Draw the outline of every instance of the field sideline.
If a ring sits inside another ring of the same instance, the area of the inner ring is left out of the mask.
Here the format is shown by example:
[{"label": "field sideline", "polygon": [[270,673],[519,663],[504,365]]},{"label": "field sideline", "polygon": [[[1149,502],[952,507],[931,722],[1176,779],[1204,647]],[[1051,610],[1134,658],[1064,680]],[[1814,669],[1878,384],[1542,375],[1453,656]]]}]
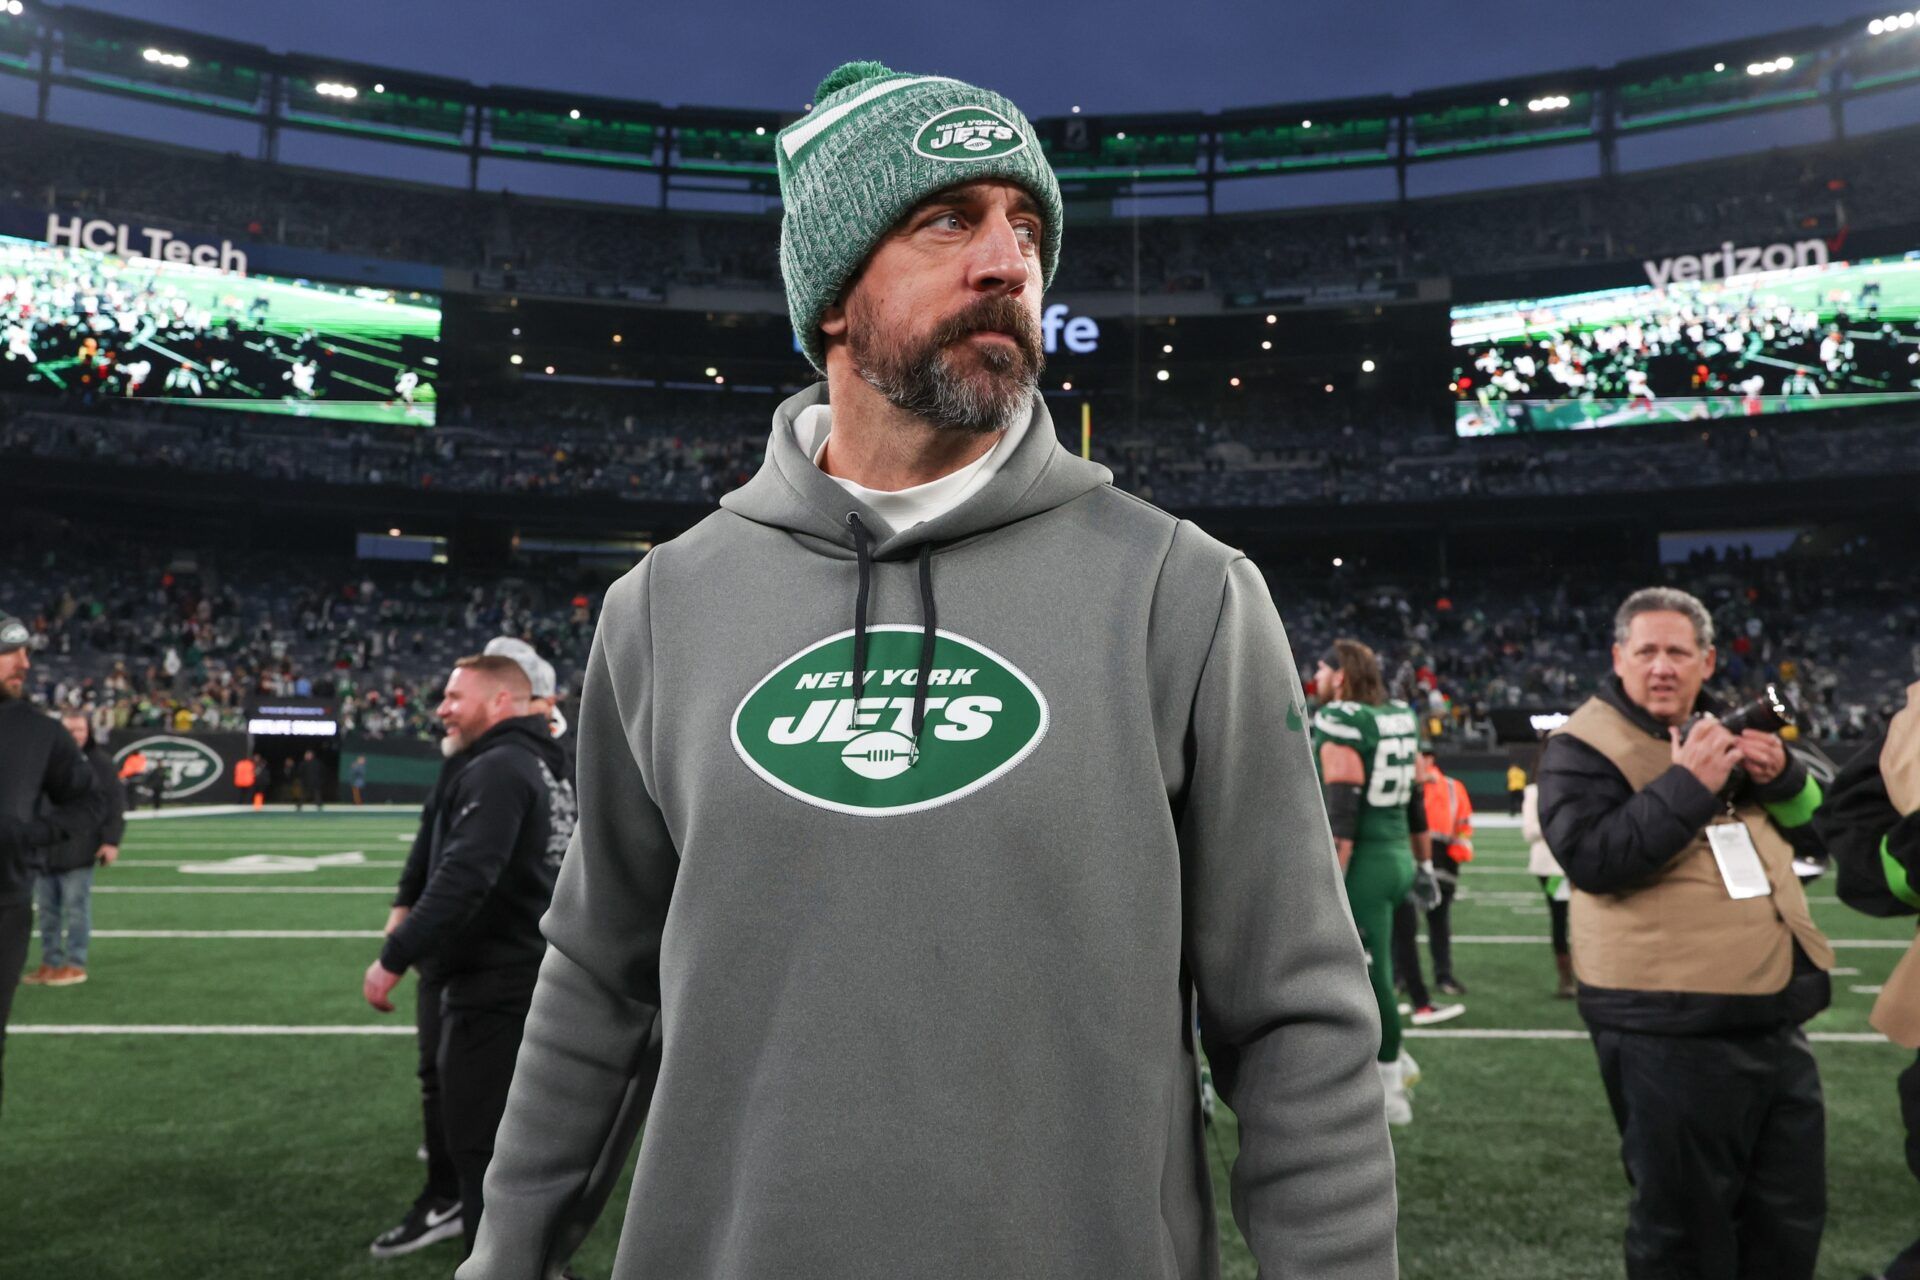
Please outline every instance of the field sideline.
[{"label": "field sideline", "polygon": [[[6,1114],[0,1120],[1,1274],[147,1278],[447,1277],[459,1256],[453,1244],[383,1264],[367,1256],[367,1241],[397,1219],[421,1181],[408,982],[399,1015],[382,1019],[359,999],[359,976],[372,955],[413,820],[404,813],[332,812],[143,820],[130,827],[121,863],[97,875],[91,981],[80,988],[21,990],[8,1049]],[[1424,1071],[1413,1127],[1397,1131],[1404,1276],[1585,1280],[1618,1275],[1627,1190],[1592,1056],[1571,1003],[1552,999],[1545,910],[1514,830],[1485,830],[1456,911],[1457,967],[1469,990],[1466,1016],[1408,1040]],[[1877,1268],[1920,1230],[1920,1190],[1904,1167],[1893,1079],[1912,1056],[1874,1037],[1865,1020],[1875,992],[1911,936],[1910,922],[1869,920],[1838,904],[1826,879],[1811,887],[1816,919],[1840,945],[1834,1006],[1811,1024],[1828,1094],[1830,1215],[1820,1274],[1848,1280]],[[1236,1146],[1230,1115],[1211,1134],[1229,1277],[1250,1280],[1254,1269],[1226,1210],[1224,1163]],[[609,1276],[624,1191],[577,1259],[589,1280]]]}]

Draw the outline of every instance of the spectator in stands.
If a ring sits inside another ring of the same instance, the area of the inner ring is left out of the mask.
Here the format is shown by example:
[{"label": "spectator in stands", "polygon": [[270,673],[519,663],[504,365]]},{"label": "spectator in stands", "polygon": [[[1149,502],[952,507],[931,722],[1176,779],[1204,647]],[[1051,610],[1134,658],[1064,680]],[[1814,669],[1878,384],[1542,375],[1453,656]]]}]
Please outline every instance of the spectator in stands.
[{"label": "spectator in stands", "polygon": [[41,932],[41,965],[21,980],[24,984],[63,987],[87,982],[91,919],[90,892],[95,865],[110,866],[117,860],[125,829],[125,796],[111,757],[93,738],[90,716],[83,711],[68,711],[59,718],[83,755],[93,773],[95,804],[62,843],[49,850],[34,894]]},{"label": "spectator in stands", "polygon": [[1614,617],[1614,674],[1547,742],[1538,770],[1540,827],[1574,887],[1571,918],[1580,1011],[1590,1029],[1633,1189],[1625,1245],[1628,1277],[1763,1274],[1783,1280],[1812,1280],[1825,1218],[1824,1108],[1817,1067],[1800,1024],[1827,1005],[1834,951],[1811,917],[1783,829],[1805,825],[1821,801],[1821,788],[1771,733],[1731,732],[1710,714],[1719,708],[1702,690],[1715,665],[1712,619],[1697,598],[1670,588],[1648,588],[1629,595]]}]

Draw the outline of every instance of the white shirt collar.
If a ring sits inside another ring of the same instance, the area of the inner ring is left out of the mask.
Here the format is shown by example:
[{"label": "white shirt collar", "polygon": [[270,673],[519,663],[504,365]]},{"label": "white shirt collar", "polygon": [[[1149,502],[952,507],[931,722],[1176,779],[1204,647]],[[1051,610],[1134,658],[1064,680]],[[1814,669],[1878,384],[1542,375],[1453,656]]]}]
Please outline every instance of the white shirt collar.
[{"label": "white shirt collar", "polygon": [[[935,518],[955,508],[982,489],[1012,455],[1028,429],[1030,418],[1023,418],[1002,434],[992,449],[968,465],[919,485],[892,491],[870,489],[846,478],[830,476],[835,482],[874,511],[894,531],[902,531]],[[793,423],[798,445],[818,467],[831,431],[831,408],[827,405],[814,405],[802,410]]]}]

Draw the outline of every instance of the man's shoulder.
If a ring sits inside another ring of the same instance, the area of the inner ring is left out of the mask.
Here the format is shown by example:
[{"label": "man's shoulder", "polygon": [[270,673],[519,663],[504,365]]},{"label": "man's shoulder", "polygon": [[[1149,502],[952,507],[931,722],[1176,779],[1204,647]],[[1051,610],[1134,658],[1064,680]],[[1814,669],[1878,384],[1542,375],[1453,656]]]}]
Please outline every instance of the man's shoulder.
[{"label": "man's shoulder", "polygon": [[1341,700],[1327,703],[1316,712],[1313,722],[1315,730],[1329,738],[1348,743],[1358,743],[1376,734],[1377,730],[1373,708],[1358,702]]}]

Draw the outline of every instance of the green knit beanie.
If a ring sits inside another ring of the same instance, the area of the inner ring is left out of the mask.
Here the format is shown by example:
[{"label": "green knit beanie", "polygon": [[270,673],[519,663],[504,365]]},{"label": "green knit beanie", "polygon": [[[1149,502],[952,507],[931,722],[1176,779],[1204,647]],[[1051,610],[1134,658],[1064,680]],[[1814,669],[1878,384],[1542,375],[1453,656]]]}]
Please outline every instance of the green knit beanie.
[{"label": "green knit beanie", "polygon": [[833,71],[818,87],[812,110],[777,134],[776,150],[783,209],[781,262],[792,322],[801,348],[815,368],[825,372],[820,321],[880,240],[910,209],[935,192],[962,183],[997,177],[1019,183],[1035,198],[1044,219],[1041,249],[1042,291],[1051,283],[1059,258],[1063,211],[1058,182],[1028,119],[1005,97],[951,78],[899,74],[876,62],[850,62]]}]

